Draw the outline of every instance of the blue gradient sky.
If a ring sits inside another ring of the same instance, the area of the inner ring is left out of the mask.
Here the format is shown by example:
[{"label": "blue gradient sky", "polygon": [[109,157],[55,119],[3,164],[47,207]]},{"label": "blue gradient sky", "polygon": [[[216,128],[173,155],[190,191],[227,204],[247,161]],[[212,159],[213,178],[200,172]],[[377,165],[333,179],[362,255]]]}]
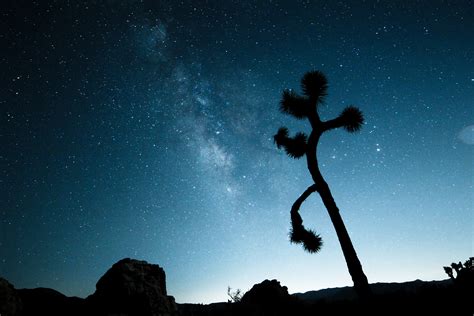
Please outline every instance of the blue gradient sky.
[{"label": "blue gradient sky", "polygon": [[352,284],[332,224],[317,195],[311,196],[301,209],[306,225],[319,231],[325,243],[321,252],[312,256],[288,241],[290,205],[311,182],[304,160],[291,160],[275,147],[271,138],[279,127],[286,124],[292,132],[309,130],[307,124],[279,114],[278,104],[283,88],[299,88],[299,80],[307,70],[318,69],[327,74],[330,84],[327,104],[319,111],[323,119],[331,119],[350,103],[362,108],[367,122],[356,136],[338,130],[323,136],[319,149],[321,165],[370,282],[445,279],[442,266],[473,256],[473,156],[474,44],[470,36],[474,30],[474,10],[471,1],[380,1],[303,2],[283,1],[209,1],[205,6],[187,1],[32,1],[3,3],[0,40],[3,47],[0,104],[0,274],[18,287],[52,287],[66,294],[85,297],[94,291],[96,281],[116,261],[127,256],[162,265],[167,273],[168,292],[179,302],[211,302],[227,300],[227,286],[247,290],[255,283],[275,277],[293,293]]}]

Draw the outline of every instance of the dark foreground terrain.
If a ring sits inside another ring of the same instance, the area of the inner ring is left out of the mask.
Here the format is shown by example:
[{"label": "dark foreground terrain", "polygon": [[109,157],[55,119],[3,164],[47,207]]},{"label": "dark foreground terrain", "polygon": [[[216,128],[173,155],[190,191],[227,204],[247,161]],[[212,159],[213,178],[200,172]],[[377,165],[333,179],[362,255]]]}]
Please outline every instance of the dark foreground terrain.
[{"label": "dark foreground terrain", "polygon": [[167,295],[164,270],[159,266],[132,259],[123,259],[112,266],[97,283],[95,293],[84,299],[75,297],[67,297],[55,290],[43,288],[29,289],[16,289],[6,280],[0,278],[0,316],[54,315],[141,316],[164,316],[259,315],[416,315],[474,315],[473,269],[465,270],[462,278],[452,277],[448,280],[428,282],[418,280],[404,283],[379,283],[371,285],[373,296],[360,301],[351,287],[336,288],[290,295],[286,287],[281,285],[277,280],[267,280],[255,285],[241,297],[237,296],[233,297],[234,302],[208,304],[177,304],[172,296]]}]

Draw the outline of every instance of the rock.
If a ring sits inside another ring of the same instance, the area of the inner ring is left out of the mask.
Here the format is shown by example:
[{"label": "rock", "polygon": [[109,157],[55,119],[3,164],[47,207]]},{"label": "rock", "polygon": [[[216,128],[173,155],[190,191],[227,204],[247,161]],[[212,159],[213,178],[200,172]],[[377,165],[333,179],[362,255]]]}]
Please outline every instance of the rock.
[{"label": "rock", "polygon": [[270,305],[274,306],[277,305],[281,305],[289,303],[292,299],[288,292],[287,286],[281,286],[279,281],[275,280],[266,280],[258,284],[255,284],[249,291],[244,294],[241,300],[243,304]]},{"label": "rock", "polygon": [[239,315],[269,315],[276,316],[299,315],[308,314],[305,313],[300,301],[289,294],[286,286],[281,286],[279,281],[275,280],[266,280],[258,284],[255,284],[248,292],[243,295],[240,303],[240,311]]},{"label": "rock", "polygon": [[13,286],[13,285],[9,283],[6,279],[0,278],[0,315],[5,316],[16,316],[21,314],[23,306],[21,299],[18,293]]},{"label": "rock", "polygon": [[167,295],[165,273],[163,269],[157,265],[147,263],[146,261],[141,261],[127,258],[121,260],[113,265],[99,280],[96,285],[96,292],[86,299],[95,307],[100,314],[110,315],[115,314],[125,315],[156,316],[169,316],[177,314],[177,306],[173,297]]}]

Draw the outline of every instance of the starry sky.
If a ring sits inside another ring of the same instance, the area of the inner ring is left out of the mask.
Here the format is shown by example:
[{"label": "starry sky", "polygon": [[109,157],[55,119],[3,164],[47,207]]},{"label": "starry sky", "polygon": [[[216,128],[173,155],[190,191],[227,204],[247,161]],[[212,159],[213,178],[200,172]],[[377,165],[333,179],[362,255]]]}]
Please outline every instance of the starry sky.
[{"label": "starry sky", "polygon": [[292,160],[274,146],[272,136],[283,124],[293,132],[309,132],[309,124],[281,114],[278,107],[283,88],[299,89],[301,76],[308,70],[321,69],[329,78],[329,95],[319,113],[324,120],[337,116],[346,105],[355,104],[363,111],[367,121],[358,135],[338,130],[323,135],[318,151],[322,172],[329,184],[370,282],[446,279],[442,266],[473,256],[474,41],[474,4],[470,1],[153,1],[145,0],[49,1],[3,1],[1,6],[0,179],[0,275],[19,288],[52,287],[68,295],[85,297],[94,291],[97,280],[115,261],[128,256],[161,265],[166,271],[168,292],[180,303],[227,301],[227,286],[244,290],[265,279],[277,279],[293,293],[352,284],[333,226],[317,194],[310,197],[301,210],[306,225],[322,235],[325,244],[320,254],[306,254],[300,246],[289,244],[290,205],[312,183],[304,159]]}]

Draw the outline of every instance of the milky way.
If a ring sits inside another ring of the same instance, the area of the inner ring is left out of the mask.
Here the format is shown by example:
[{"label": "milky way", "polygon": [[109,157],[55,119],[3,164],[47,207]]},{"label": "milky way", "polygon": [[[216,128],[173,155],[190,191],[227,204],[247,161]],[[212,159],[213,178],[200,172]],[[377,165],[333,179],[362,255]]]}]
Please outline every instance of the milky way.
[{"label": "milky way", "polygon": [[2,5],[2,48],[0,150],[0,274],[18,287],[52,287],[68,295],[87,296],[93,292],[96,280],[116,261],[127,256],[162,265],[167,273],[168,292],[180,302],[209,302],[227,300],[227,286],[246,290],[261,280],[275,278],[295,292],[352,284],[334,230],[323,205],[315,195],[301,209],[306,225],[321,234],[325,243],[321,252],[312,256],[289,242],[290,206],[311,182],[304,160],[291,160],[273,144],[273,135],[281,125],[293,132],[310,130],[306,122],[292,120],[278,112],[281,92],[288,87],[299,91],[301,76],[308,70],[321,69],[329,78],[329,94],[320,112],[322,119],[334,118],[349,103],[362,109],[367,121],[358,135],[335,130],[322,138],[318,153],[323,174],[327,178],[370,282],[445,279],[442,266],[472,256],[473,120],[473,8],[469,1],[404,3],[343,1],[335,3],[280,1],[209,1],[205,5],[187,1],[12,1]]}]

